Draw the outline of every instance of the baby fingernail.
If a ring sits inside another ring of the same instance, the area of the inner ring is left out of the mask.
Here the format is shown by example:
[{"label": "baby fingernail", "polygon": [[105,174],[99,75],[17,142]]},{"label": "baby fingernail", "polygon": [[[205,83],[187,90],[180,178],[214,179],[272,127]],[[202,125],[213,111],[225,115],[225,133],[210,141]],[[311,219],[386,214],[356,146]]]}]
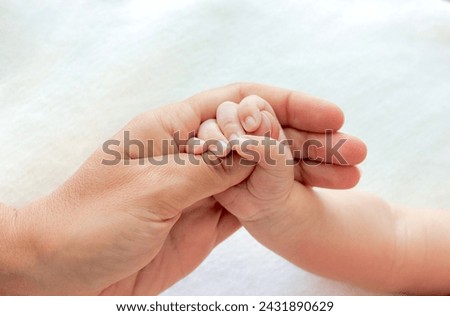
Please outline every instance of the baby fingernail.
[{"label": "baby fingernail", "polygon": [[244,124],[245,128],[248,130],[248,129],[252,129],[255,128],[256,122],[255,118],[251,117],[253,116],[249,116],[245,119]]}]

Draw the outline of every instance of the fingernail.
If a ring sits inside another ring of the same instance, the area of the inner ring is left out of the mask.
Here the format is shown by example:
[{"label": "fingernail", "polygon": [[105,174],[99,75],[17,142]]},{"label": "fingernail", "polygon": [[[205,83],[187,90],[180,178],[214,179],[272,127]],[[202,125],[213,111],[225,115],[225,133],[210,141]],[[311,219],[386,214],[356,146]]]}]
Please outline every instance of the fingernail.
[{"label": "fingernail", "polygon": [[244,125],[245,129],[250,130],[254,128],[255,128],[256,122],[255,118],[251,117],[253,116],[248,116],[244,121]]}]

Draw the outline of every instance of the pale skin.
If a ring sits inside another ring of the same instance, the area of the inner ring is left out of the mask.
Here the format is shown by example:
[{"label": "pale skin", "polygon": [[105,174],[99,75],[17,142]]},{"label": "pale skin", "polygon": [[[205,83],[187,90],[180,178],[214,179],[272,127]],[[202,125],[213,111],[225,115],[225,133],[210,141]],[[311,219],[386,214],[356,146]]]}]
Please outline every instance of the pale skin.
[{"label": "pale skin", "polygon": [[[354,191],[313,190],[307,179],[298,176],[296,167],[285,163],[293,157],[290,150],[280,151],[281,146],[264,147],[262,134],[269,132],[278,143],[287,137],[278,123],[268,101],[253,96],[250,101],[220,105],[215,119],[204,122],[200,127],[198,137],[204,141],[217,140],[227,142],[234,138],[229,135],[253,134],[239,138],[239,144],[232,147],[240,155],[257,163],[253,172],[245,181],[215,196],[221,205],[238,218],[240,222],[260,243],[302,268],[323,276],[352,283],[366,288],[385,292],[417,294],[450,294],[450,213],[442,210],[417,210],[391,205],[375,195]],[[267,152],[277,162],[271,165],[267,161]],[[295,138],[293,148],[298,148],[300,138]],[[242,146],[249,138],[253,145]],[[355,154],[350,158],[359,160],[362,156]],[[321,156],[324,152],[319,152],[315,155]],[[259,153],[259,157],[255,157],[254,152]]]},{"label": "pale skin", "polygon": [[[176,158],[187,158],[193,155],[186,153],[182,144],[178,144],[181,151],[178,155],[174,150],[167,153],[168,163],[162,166],[143,161],[150,156],[159,157],[163,154],[156,146],[150,155],[147,147],[142,156],[133,148],[126,150],[121,145],[116,148],[121,154],[121,162],[113,166],[102,165],[102,160],[110,158],[99,148],[74,175],[52,193],[28,205],[17,207],[0,204],[0,294],[56,295],[150,295],[159,293],[187,275],[199,265],[212,249],[240,227],[240,221],[217,201],[214,196],[242,182],[252,173],[254,166],[243,166],[237,163],[241,158],[236,154],[234,167],[207,164],[201,158],[198,166],[185,159],[186,165],[175,164]],[[183,101],[141,114],[134,119],[111,139],[122,140],[124,132],[129,131],[132,138],[140,140],[145,144],[150,139],[158,143],[165,139],[173,140],[176,132],[180,131],[180,137],[187,140],[191,132],[198,134],[201,122],[215,118],[218,107],[225,102],[244,103],[254,95],[259,95],[270,103],[276,116],[289,136],[300,141],[305,138],[322,139],[327,128],[333,130],[337,136],[351,139],[343,147],[344,157],[351,162],[350,166],[321,164],[314,168],[303,165],[294,167],[296,178],[309,185],[333,188],[351,187],[359,181],[359,173],[355,165],[365,157],[365,147],[357,138],[335,132],[343,125],[343,115],[339,108],[330,102],[301,93],[260,84],[235,84],[197,94]],[[241,201],[241,210],[247,208],[246,201]],[[231,207],[237,208],[240,202],[236,201]]]}]

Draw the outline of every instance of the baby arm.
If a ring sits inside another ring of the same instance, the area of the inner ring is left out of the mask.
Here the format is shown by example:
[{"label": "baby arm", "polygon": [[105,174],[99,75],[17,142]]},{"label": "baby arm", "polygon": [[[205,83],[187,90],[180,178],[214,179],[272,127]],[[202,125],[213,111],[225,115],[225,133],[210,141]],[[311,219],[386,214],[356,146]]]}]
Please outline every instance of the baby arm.
[{"label": "baby arm", "polygon": [[[312,272],[335,279],[354,283],[364,287],[382,291],[415,294],[435,294],[450,293],[450,234],[448,230],[450,226],[450,213],[443,211],[434,211],[416,210],[394,206],[373,195],[355,191],[318,191],[306,196],[294,198],[291,206],[287,208],[287,216],[293,223],[286,226],[285,236],[273,236],[275,240],[265,240],[266,245],[295,264]],[[260,235],[263,227],[261,222],[244,224],[249,230],[255,230],[257,225]],[[264,219],[266,225],[274,219]],[[303,213],[300,205],[308,211]]]},{"label": "baby arm", "polygon": [[[216,119],[201,126],[198,136],[205,140],[215,139],[225,142],[238,136],[249,133],[260,135],[273,130],[278,142],[269,149],[270,158],[277,163],[267,163],[267,148],[262,145],[263,138],[256,136],[238,137],[241,142],[233,147],[241,156],[255,160],[255,155],[249,155],[249,150],[259,153],[254,171],[246,181],[216,196],[217,200],[228,210],[238,217],[243,226],[262,244],[300,267],[323,276],[356,284],[364,287],[383,291],[413,293],[448,293],[450,289],[450,258],[450,214],[443,212],[432,212],[416,211],[392,206],[375,196],[366,193],[351,191],[314,190],[299,181],[294,181],[293,166],[286,163],[292,158],[289,151],[280,152],[280,141],[284,140],[284,135],[267,103],[260,100],[253,104],[232,104],[219,108]],[[255,118],[252,124],[247,124],[246,119],[249,115]],[[250,146],[244,146],[244,141],[250,139],[254,141]]]}]

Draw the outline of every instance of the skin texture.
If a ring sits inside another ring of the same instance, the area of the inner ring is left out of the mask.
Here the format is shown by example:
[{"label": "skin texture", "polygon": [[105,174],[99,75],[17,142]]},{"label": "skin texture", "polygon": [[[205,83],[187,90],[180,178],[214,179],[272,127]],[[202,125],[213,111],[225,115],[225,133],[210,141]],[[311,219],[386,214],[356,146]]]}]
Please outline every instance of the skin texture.
[{"label": "skin texture", "polygon": [[[127,148],[121,143],[116,148],[121,154],[120,163],[113,166],[103,164],[102,160],[111,158],[101,149],[97,150],[75,174],[50,195],[18,209],[3,205],[0,209],[0,229],[1,235],[0,254],[0,293],[5,294],[146,295],[157,294],[185,276],[198,266],[213,248],[240,227],[240,222],[212,197],[241,182],[249,176],[255,166],[244,166],[237,163],[241,158],[236,154],[233,168],[222,164],[210,165],[201,158],[199,166],[188,162],[182,166],[176,163],[176,159],[195,156],[186,152],[185,144],[177,143],[179,151],[161,152],[158,145],[164,140],[175,140],[177,130],[181,139],[196,135],[202,122],[215,118],[218,107],[225,102],[238,103],[253,95],[259,95],[270,102],[276,115],[285,129],[297,139],[308,137],[321,138],[326,128],[336,131],[343,125],[343,115],[339,108],[332,103],[304,94],[265,85],[244,83],[231,85],[200,93],[179,103],[170,105],[139,115],[114,136],[111,140],[123,140],[125,132],[129,132],[130,138],[140,140],[145,144],[150,140],[154,141],[153,152],[146,145],[140,153],[137,146]],[[296,177],[311,185],[339,186],[342,181],[347,186],[357,183],[360,175],[350,166],[325,165],[312,171],[301,167],[296,169]],[[360,161],[365,154],[365,146],[356,140],[346,145],[347,161]],[[149,157],[161,157],[166,155],[169,162],[161,166],[145,161]]]},{"label": "skin texture", "polygon": [[[294,167],[285,163],[291,158],[290,150],[281,151],[279,144],[286,136],[270,110],[269,102],[257,97],[252,97],[249,103],[228,104],[232,109],[218,109],[215,124],[202,124],[198,137],[203,140],[225,140],[236,131],[251,134],[240,138],[233,148],[242,157],[257,163],[251,175],[243,182],[225,191],[215,195],[216,200],[238,218],[242,225],[262,244],[302,268],[323,276],[352,283],[374,290],[386,292],[417,294],[445,294],[450,292],[450,255],[448,227],[450,227],[450,213],[445,211],[415,210],[391,205],[371,194],[353,191],[313,190],[305,180],[305,175],[297,176]],[[263,147],[264,137],[258,136],[271,131],[279,146]],[[254,117],[254,124],[249,129],[245,123],[248,116]],[[275,164],[270,164],[265,153],[269,153]],[[260,153],[256,159],[250,151]],[[243,146],[250,140],[252,146]],[[239,116],[232,113],[244,113]],[[232,125],[226,120],[233,120]],[[298,137],[295,142],[302,141]]]}]

